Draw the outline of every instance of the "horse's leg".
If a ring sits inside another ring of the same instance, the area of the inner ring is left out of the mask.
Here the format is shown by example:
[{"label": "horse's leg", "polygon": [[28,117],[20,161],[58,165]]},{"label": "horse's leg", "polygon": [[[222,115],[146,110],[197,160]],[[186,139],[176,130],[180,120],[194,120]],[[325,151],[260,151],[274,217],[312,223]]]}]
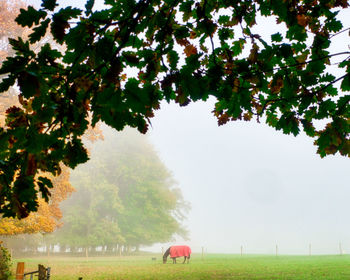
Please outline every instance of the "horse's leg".
[{"label": "horse's leg", "polygon": [[189,263],[190,255],[187,257],[187,263]]},{"label": "horse's leg", "polygon": [[184,258],[183,264],[185,264],[187,257],[185,255]]},{"label": "horse's leg", "polygon": [[176,264],[176,258],[173,258],[173,264]]}]

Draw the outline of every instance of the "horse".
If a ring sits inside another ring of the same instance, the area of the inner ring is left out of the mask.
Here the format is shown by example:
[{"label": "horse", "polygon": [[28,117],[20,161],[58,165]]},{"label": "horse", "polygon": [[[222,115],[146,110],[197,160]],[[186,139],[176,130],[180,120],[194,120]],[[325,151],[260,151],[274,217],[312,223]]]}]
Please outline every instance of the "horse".
[{"label": "horse", "polygon": [[191,250],[189,246],[170,246],[165,252],[163,256],[163,263],[164,265],[167,261],[167,258],[170,254],[170,256],[173,260],[173,264],[176,264],[176,258],[178,257],[182,257],[183,255],[184,259],[183,264],[187,261],[188,264],[189,262],[191,251]]}]

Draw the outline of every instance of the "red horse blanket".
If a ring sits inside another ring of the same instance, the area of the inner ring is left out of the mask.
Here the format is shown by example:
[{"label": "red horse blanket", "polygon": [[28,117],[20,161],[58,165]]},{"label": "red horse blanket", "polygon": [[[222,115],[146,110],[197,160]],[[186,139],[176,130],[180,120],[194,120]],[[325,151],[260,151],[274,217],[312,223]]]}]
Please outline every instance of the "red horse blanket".
[{"label": "red horse blanket", "polygon": [[191,252],[191,251],[190,247],[186,246],[171,246],[170,251],[170,257],[173,258],[185,256],[187,257],[190,256]]}]

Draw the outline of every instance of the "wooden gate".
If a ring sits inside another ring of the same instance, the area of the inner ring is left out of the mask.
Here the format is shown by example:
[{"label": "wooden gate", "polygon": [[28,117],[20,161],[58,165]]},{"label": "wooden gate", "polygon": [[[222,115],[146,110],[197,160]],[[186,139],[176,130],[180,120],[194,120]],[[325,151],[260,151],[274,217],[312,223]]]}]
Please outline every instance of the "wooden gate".
[{"label": "wooden gate", "polygon": [[50,278],[50,267],[45,268],[43,265],[39,264],[38,266],[38,270],[36,271],[35,271],[24,273],[24,262],[19,262],[18,264],[17,262],[16,279],[17,280],[25,280],[27,279],[34,280],[34,276],[38,278],[38,280],[49,280]]}]

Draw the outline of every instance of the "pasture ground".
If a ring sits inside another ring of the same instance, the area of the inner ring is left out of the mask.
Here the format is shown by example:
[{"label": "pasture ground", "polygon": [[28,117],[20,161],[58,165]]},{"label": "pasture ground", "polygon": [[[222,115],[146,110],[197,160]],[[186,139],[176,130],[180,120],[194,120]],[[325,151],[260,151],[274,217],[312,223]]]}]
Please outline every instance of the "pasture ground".
[{"label": "pasture ground", "polygon": [[[206,255],[202,260],[201,254],[191,256],[190,264],[182,264],[183,258],[178,258],[178,263],[174,266],[169,258],[167,264],[162,264],[162,260],[160,254],[154,255],[127,257],[101,257],[81,258],[73,257],[65,258],[59,257],[15,259],[13,267],[15,271],[16,262],[21,261],[25,261],[25,272],[36,270],[39,263],[51,267],[51,280],[78,280],[78,277],[83,277],[83,280],[164,280],[187,279],[196,280],[223,279],[246,280],[250,279],[269,280],[276,279],[291,280],[346,280],[350,279],[350,255],[334,256],[273,256],[251,255],[242,256],[238,255],[210,254]],[[156,261],[152,260],[152,257],[156,257]]]}]

